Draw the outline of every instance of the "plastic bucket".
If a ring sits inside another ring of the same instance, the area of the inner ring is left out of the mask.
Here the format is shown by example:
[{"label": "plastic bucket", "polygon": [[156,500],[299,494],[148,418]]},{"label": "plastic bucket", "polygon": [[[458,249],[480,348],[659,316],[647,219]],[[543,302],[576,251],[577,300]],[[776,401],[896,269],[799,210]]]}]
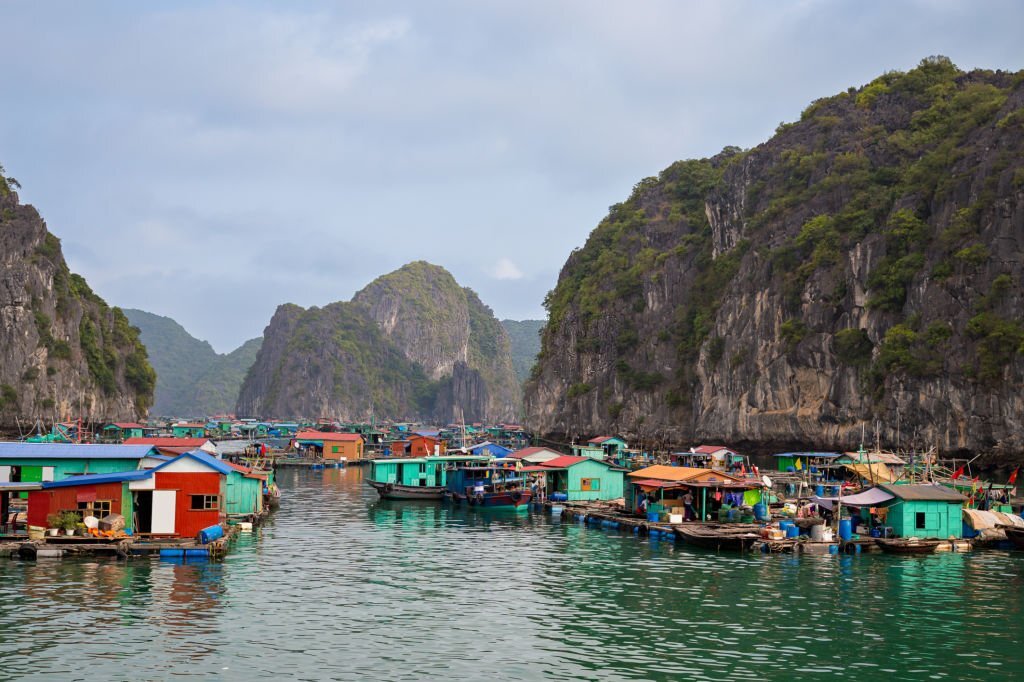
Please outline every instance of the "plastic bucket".
[{"label": "plastic bucket", "polygon": [[753,511],[755,519],[759,521],[763,521],[767,520],[768,516],[768,512],[767,507],[763,502],[759,502],[753,506]]},{"label": "plastic bucket", "polygon": [[793,525],[789,525],[786,529],[786,538],[797,538],[800,534],[800,530],[797,526]]},{"label": "plastic bucket", "polygon": [[841,519],[839,522],[839,536],[841,540],[846,541],[850,540],[852,535],[852,525],[850,519]]}]

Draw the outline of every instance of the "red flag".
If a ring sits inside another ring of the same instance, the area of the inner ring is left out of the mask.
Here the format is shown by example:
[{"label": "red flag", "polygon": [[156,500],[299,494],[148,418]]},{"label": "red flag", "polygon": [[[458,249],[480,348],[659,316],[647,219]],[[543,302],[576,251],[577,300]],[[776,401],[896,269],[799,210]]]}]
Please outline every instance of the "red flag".
[{"label": "red flag", "polygon": [[1008,484],[1013,485],[1017,478],[1020,467],[1018,466],[1011,474],[1008,480]]},{"label": "red flag", "polygon": [[965,470],[965,466],[961,466],[952,474],[951,479],[956,480],[964,474]]}]

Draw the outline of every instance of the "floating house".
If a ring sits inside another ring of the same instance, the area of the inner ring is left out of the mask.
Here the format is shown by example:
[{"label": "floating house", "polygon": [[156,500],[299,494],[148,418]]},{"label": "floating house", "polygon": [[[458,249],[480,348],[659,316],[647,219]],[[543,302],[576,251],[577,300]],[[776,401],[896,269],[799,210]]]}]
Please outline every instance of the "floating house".
[{"label": "floating house", "polygon": [[104,427],[102,431],[102,436],[104,440],[112,442],[122,442],[129,438],[143,437],[146,427],[140,424],[131,422],[127,423],[113,423]]},{"label": "floating house", "polygon": [[833,460],[835,464],[843,466],[861,479],[872,485],[883,483],[891,483],[900,479],[906,467],[906,462],[901,458],[893,453],[878,451],[869,452],[862,450],[861,451],[844,453]]},{"label": "floating house", "polygon": [[670,457],[672,461],[682,467],[695,468],[704,468],[722,471],[734,470],[744,462],[744,456],[723,445],[701,445],[688,451],[672,453]]},{"label": "floating house", "polygon": [[[234,493],[240,513],[252,514],[262,507],[262,495],[250,499],[251,489],[262,490],[260,481],[250,472],[242,473],[224,462],[199,451],[178,456],[151,469],[81,475],[41,484],[41,489],[28,492],[28,521],[30,525],[45,526],[48,514],[65,511],[74,511],[99,518],[112,513],[123,515],[127,529],[136,533],[183,537],[192,537],[204,528],[226,521],[225,502],[228,498],[229,476],[237,476]],[[247,478],[255,483],[247,484],[242,481]]]},{"label": "floating house", "polygon": [[144,444],[87,444],[53,443],[0,442],[0,483],[15,482],[45,482],[60,481],[68,477],[89,474],[121,472],[139,469],[141,460],[157,453],[153,446]]},{"label": "floating house", "polygon": [[150,445],[162,454],[174,456],[196,450],[200,450],[214,456],[218,455],[215,444],[206,437],[190,438],[154,437],[142,437],[140,438],[130,438],[124,442],[129,445]]},{"label": "floating house", "polygon": [[882,484],[857,494],[843,497],[814,498],[815,502],[829,509],[834,509],[839,505],[860,510],[859,516],[863,522],[868,523],[873,513],[878,520],[876,524],[890,528],[895,537],[941,538],[961,538],[963,534],[962,512],[966,498],[955,490],[941,485],[930,484]]},{"label": "floating house", "polygon": [[588,449],[599,448],[602,452],[604,457],[615,459],[621,454],[621,451],[627,449],[627,443],[622,439],[616,436],[599,436],[589,440],[587,443]]},{"label": "floating house", "polygon": [[802,472],[813,477],[828,478],[828,474],[837,458],[842,457],[841,453],[825,452],[788,452],[774,455],[776,462],[776,470],[783,472]]},{"label": "floating house", "polygon": [[444,441],[440,439],[437,435],[429,435],[431,432],[418,432],[408,437],[408,454],[413,457],[441,456],[445,454],[446,450]]},{"label": "floating house", "polygon": [[466,447],[465,450],[469,453],[474,455],[498,458],[504,458],[511,454],[512,450],[503,446],[486,440],[485,442]]},{"label": "floating house", "polygon": [[531,466],[522,467],[521,471],[532,476],[543,476],[545,480],[544,488],[549,495],[555,492],[565,493],[568,501],[614,500],[623,497],[624,477],[626,470],[603,460],[576,456],[562,455]]},{"label": "floating house", "polygon": [[301,431],[294,436],[293,441],[298,448],[319,456],[326,460],[360,461],[363,457],[364,440],[359,434],[349,433],[313,431]]},{"label": "floating house", "polygon": [[447,456],[409,458],[394,458],[369,460],[370,468],[366,482],[377,490],[382,497],[390,499],[441,499],[448,481],[448,473],[460,464],[478,463],[482,464],[488,462],[491,458],[469,455]]},{"label": "floating house", "polygon": [[682,501],[688,492],[693,499],[693,508],[699,519],[713,518],[724,506],[754,505],[761,500],[761,481],[748,479],[714,469],[658,465],[654,465],[628,474],[629,483],[625,491],[625,503],[628,510],[638,510],[641,492],[645,495],[650,503],[649,512],[659,512],[684,506]]},{"label": "floating house", "polygon": [[177,438],[206,438],[206,425],[199,423],[179,423],[171,426],[173,436]]},{"label": "floating house", "polygon": [[227,475],[225,493],[225,512],[228,517],[246,517],[263,513],[264,493],[268,483],[268,473],[257,471],[245,466],[224,461],[233,471]]},{"label": "floating house", "polygon": [[563,453],[544,447],[527,447],[511,453],[506,457],[520,460],[527,464],[540,464],[562,456]]}]

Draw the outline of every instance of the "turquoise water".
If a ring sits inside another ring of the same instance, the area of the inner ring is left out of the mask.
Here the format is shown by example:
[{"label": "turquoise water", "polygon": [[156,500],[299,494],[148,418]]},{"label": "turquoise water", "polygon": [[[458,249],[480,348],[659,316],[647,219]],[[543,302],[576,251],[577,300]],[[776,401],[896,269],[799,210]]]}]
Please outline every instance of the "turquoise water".
[{"label": "turquoise water", "polygon": [[282,471],[283,507],[263,530],[239,540],[224,562],[179,564],[157,560],[0,562],[0,678],[81,680],[132,679],[335,679],[418,680],[428,678],[483,679],[703,679],[726,680],[815,678],[874,679],[1018,679],[1024,675],[1024,596],[1024,553],[983,552],[903,558],[880,555],[832,557],[718,554],[581,526],[538,514],[454,511],[427,503],[381,503],[361,481],[362,470]]}]

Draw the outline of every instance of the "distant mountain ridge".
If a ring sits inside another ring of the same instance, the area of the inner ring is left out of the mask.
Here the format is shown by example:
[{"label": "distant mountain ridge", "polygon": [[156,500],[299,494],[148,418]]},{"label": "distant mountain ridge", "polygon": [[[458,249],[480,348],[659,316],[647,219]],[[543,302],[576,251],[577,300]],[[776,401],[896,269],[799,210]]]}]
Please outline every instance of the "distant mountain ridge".
[{"label": "distant mountain ridge", "polygon": [[170,318],[135,309],[126,309],[124,313],[132,325],[140,329],[142,341],[147,348],[151,362],[157,373],[156,387],[152,412],[160,416],[200,417],[233,412],[244,377],[253,363],[262,344],[262,338],[251,339],[230,353],[218,354],[208,342],[195,338],[177,322]]},{"label": "distant mountain ridge", "polygon": [[529,378],[532,369],[536,363],[541,347],[541,339],[540,334],[546,324],[546,320],[525,320],[519,321],[508,319],[500,321],[510,337],[512,360],[517,379],[522,383]]},{"label": "distant mountain ridge", "polygon": [[508,333],[472,290],[461,287],[446,269],[418,260],[373,281],[348,301],[305,309],[293,304],[280,305],[264,333],[265,342],[240,391],[237,410],[240,415],[270,418],[291,417],[359,419],[373,415],[394,418],[426,418],[446,421],[511,420],[517,415],[521,391],[513,370]]}]

